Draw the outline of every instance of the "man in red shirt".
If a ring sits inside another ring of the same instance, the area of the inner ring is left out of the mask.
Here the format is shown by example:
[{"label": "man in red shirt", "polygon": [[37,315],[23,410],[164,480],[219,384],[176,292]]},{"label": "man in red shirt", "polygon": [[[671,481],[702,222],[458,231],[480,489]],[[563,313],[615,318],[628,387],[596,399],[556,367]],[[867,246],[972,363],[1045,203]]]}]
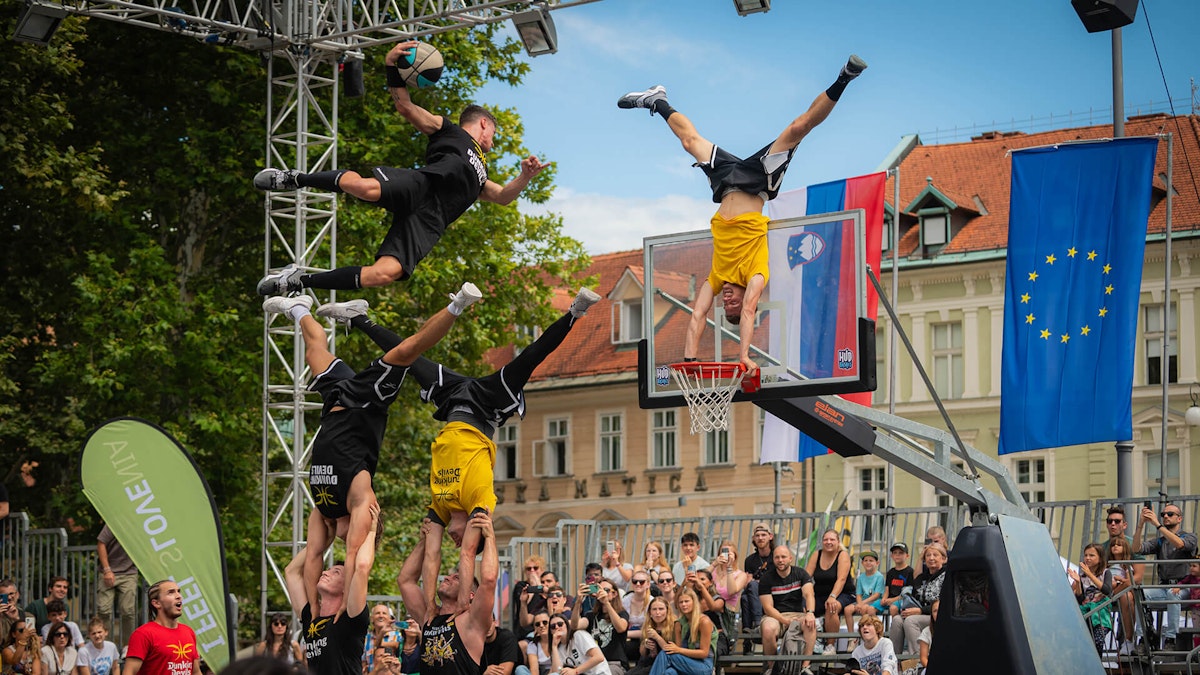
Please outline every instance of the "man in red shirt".
[{"label": "man in red shirt", "polygon": [[199,675],[199,653],[195,635],[191,628],[178,622],[182,612],[182,596],[178,585],[174,581],[164,580],[153,584],[148,591],[151,620],[134,631],[129,641],[127,656],[122,675]]}]

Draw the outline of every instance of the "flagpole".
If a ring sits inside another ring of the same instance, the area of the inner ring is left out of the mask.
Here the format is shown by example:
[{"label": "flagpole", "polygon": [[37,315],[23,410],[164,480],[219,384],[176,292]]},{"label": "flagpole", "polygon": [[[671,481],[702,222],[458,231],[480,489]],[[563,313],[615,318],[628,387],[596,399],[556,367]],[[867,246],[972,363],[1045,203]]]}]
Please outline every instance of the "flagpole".
[{"label": "flagpole", "polygon": [[1171,309],[1172,241],[1173,146],[1173,134],[1166,133],[1167,140],[1166,221],[1164,287],[1164,314],[1162,353],[1160,369],[1162,376],[1162,402],[1159,494],[1162,499],[1166,499],[1166,484],[1167,442],[1169,405],[1168,392],[1170,377],[1169,349],[1171,341],[1170,325]]},{"label": "flagpole", "polygon": [[[891,171],[894,177],[894,207],[890,245],[891,251],[891,301],[893,308],[898,307],[898,246],[900,223],[900,169],[897,165]],[[890,415],[895,415],[895,406],[897,346],[896,324],[893,320],[890,325],[889,338],[888,373],[888,411]],[[894,507],[894,466],[889,462],[886,469],[887,499],[887,507]]]}]

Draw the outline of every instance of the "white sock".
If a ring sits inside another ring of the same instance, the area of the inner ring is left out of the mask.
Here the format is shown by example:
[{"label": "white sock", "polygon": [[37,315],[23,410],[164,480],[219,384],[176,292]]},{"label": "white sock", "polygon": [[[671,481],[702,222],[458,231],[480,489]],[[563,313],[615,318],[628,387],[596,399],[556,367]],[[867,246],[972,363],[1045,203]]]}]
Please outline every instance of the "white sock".
[{"label": "white sock", "polygon": [[296,305],[288,310],[288,315],[292,317],[294,321],[299,322],[304,316],[308,316],[310,313],[308,308],[302,305]]}]

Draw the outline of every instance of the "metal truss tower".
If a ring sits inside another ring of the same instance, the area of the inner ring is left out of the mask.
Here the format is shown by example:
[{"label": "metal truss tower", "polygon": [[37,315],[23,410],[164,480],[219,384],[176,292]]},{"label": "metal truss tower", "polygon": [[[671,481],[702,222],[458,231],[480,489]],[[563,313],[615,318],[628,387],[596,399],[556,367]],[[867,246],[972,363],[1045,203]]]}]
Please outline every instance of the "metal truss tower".
[{"label": "metal truss tower", "polygon": [[[218,0],[208,2],[169,0],[66,0],[62,6],[70,13],[183,35],[212,44],[239,47],[269,56],[266,166],[314,171],[337,168],[339,64],[348,59],[360,59],[365,48],[508,20],[534,3],[511,0]],[[305,389],[310,375],[305,365],[303,342],[293,322],[264,320],[262,439],[262,554],[259,616],[263,623],[272,597],[284,596],[283,569],[306,537],[305,509],[313,506],[305,483],[312,441],[318,431],[320,400]],[[275,269],[292,262],[309,269],[336,268],[337,234],[337,204],[335,194],[303,190],[268,194],[265,211],[264,269]],[[598,0],[540,0],[535,4],[548,11]],[[329,327],[326,333],[333,349],[335,332]]]}]

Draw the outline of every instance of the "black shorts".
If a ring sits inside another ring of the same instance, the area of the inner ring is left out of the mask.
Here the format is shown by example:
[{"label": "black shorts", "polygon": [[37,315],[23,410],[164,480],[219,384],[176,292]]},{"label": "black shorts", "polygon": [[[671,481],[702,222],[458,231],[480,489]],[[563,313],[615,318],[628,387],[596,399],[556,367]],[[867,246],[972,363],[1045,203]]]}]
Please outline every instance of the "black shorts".
[{"label": "black shorts", "polygon": [[444,234],[447,222],[429,176],[418,170],[383,167],[375,167],[372,174],[380,181],[381,195],[377,204],[393,214],[391,226],[376,254],[376,258],[387,256],[396,257],[403,269],[401,279],[409,278],[413,270],[428,254]]},{"label": "black shorts", "polygon": [[325,371],[315,376],[308,388],[321,394],[323,401],[323,417],[335,406],[349,408],[372,408],[384,413],[394,400],[409,370],[407,366],[394,366],[377,359],[361,371],[356,372],[339,358],[334,360]]},{"label": "black shorts", "polygon": [[775,198],[779,191],[782,181],[794,152],[795,148],[787,151],[784,158],[771,161],[772,166],[767,166],[767,155],[773,142],[746,158],[740,158],[715,145],[708,162],[695,164],[708,176],[713,193],[713,201],[719,204],[726,193],[732,190],[736,190],[756,195],[761,194],[768,200]]},{"label": "black shorts", "polygon": [[[314,441],[310,467],[309,488],[315,504],[325,517],[334,519],[348,515],[347,499],[353,478],[361,471],[367,471],[373,476],[376,470],[384,432],[386,428],[388,406],[393,402],[409,369],[387,364],[378,359],[361,372],[356,372],[338,358],[326,370],[315,378],[309,388],[320,393],[323,399],[322,426]],[[334,407],[344,408],[334,411]]]}]

